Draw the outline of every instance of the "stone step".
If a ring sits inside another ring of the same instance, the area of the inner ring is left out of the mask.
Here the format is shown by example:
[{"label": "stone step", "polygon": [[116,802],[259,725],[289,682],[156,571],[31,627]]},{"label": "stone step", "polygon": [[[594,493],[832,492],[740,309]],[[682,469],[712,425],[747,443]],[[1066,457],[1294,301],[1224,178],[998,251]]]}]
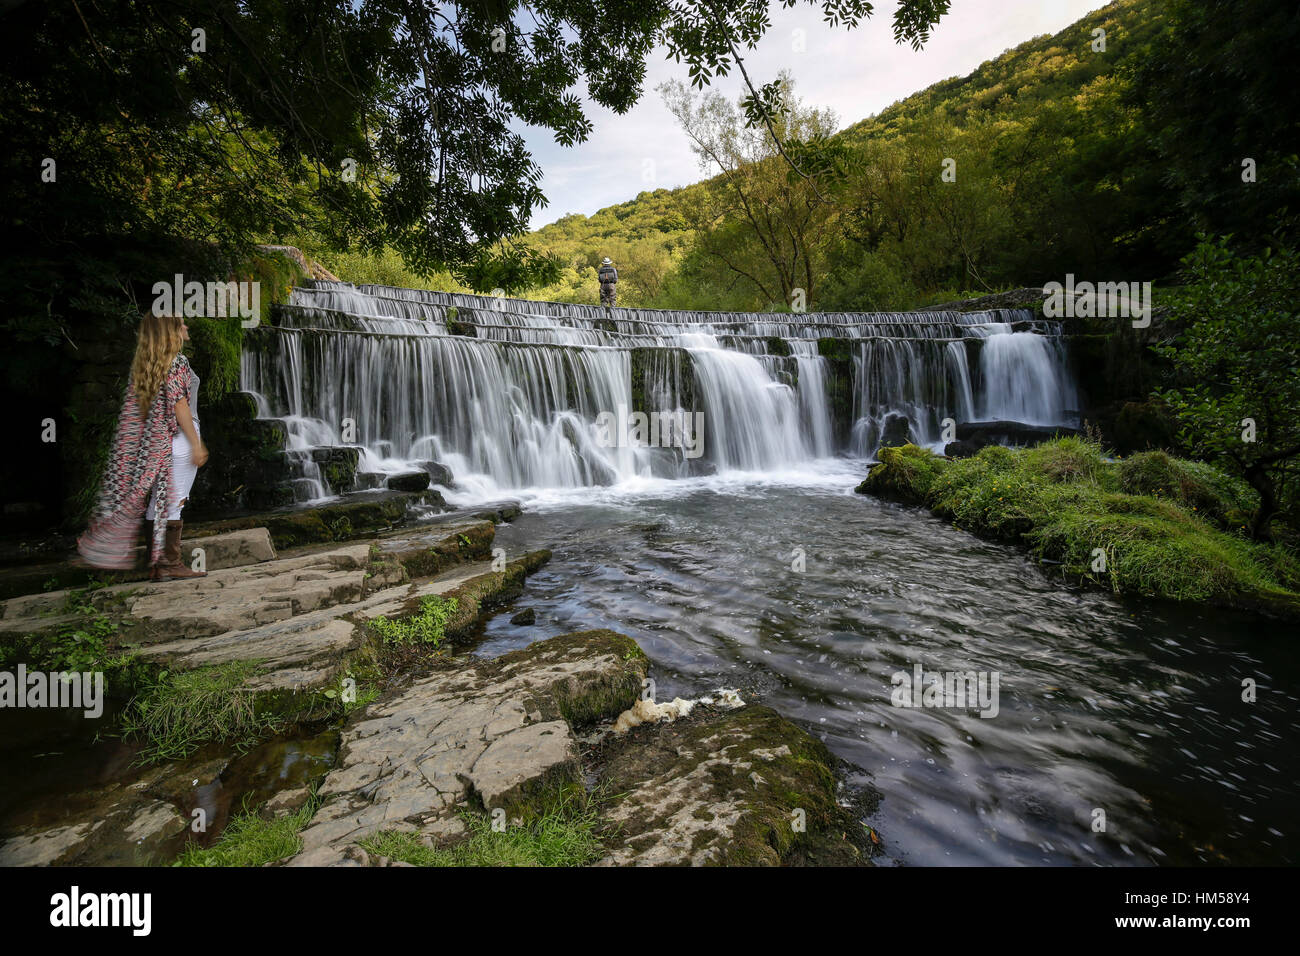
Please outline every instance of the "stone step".
[{"label": "stone step", "polygon": [[[269,532],[265,527],[253,527],[221,534],[195,534],[193,526],[186,524],[187,535],[182,539],[182,556],[187,564],[192,563],[194,549],[200,547],[205,549],[205,565],[207,570],[241,566],[274,559],[276,555]],[[36,593],[51,580],[64,589],[83,585],[104,572],[76,565],[70,558],[61,560],[0,569],[0,599]],[[133,576],[143,579],[145,575],[141,572]]]},{"label": "stone step", "polygon": [[[369,544],[363,542],[303,556],[208,572],[205,577],[156,583],[147,581],[114,585],[91,592],[90,598],[99,608],[111,605],[124,616],[127,628],[122,637],[129,643],[155,643],[185,637],[204,637],[287,618],[319,608],[356,601],[366,592],[370,553]],[[72,594],[66,590],[14,598],[4,603],[0,631],[12,632],[48,627],[51,623],[50,616],[65,607]]]},{"label": "stone step", "polygon": [[449,522],[439,522],[401,530],[379,538],[375,545],[380,560],[395,561],[403,565],[412,577],[421,577],[436,574],[461,561],[487,558],[491,555],[496,525],[490,520],[470,518]]},{"label": "stone step", "polygon": [[326,607],[278,620],[195,639],[182,639],[141,648],[137,656],[175,670],[253,660],[266,662],[262,673],[244,685],[253,691],[310,691],[330,685],[349,654],[362,650],[368,641],[363,623],[374,618],[396,616],[413,610],[425,596],[444,595],[473,580],[494,575],[490,562],[466,564],[424,582],[400,584],[384,588],[345,606]]}]

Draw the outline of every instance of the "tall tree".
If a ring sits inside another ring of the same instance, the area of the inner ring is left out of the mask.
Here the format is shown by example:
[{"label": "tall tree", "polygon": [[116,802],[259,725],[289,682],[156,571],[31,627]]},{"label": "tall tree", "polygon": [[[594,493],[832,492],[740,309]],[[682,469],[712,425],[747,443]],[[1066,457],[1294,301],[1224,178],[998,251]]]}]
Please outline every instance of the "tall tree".
[{"label": "tall tree", "polygon": [[1134,69],[1129,98],[1143,110],[1152,143],[1166,170],[1166,183],[1174,189],[1195,230],[1218,234],[1266,236],[1269,230],[1260,228],[1276,216],[1283,223],[1300,215],[1300,60],[1294,53],[1300,45],[1300,6],[1268,0],[1169,0],[1165,10],[1166,31],[1152,40]]},{"label": "tall tree", "polygon": [[792,76],[781,73],[775,98],[765,98],[766,119],[748,111],[746,98],[734,103],[716,92],[697,94],[681,81],[668,81],[657,88],[688,136],[702,168],[718,170],[718,182],[708,193],[712,201],[693,209],[698,244],[730,274],[732,284],[741,279],[752,285],[769,305],[782,302],[789,306],[802,289],[804,306],[812,305],[821,268],[819,257],[821,239],[829,218],[829,190],[842,178],[842,149],[828,141],[838,124],[833,112],[805,107],[794,97]]},{"label": "tall tree", "polygon": [[1180,385],[1157,393],[1173,409],[1181,425],[1180,440],[1193,451],[1241,475],[1261,498],[1250,529],[1254,540],[1266,539],[1272,518],[1284,507],[1293,506],[1300,483],[1300,345],[1300,254],[1293,249],[1267,250],[1254,258],[1236,255],[1225,240],[1203,242],[1185,260],[1186,287],[1173,303],[1171,319],[1184,329],[1174,342],[1157,350],[1172,361]]}]

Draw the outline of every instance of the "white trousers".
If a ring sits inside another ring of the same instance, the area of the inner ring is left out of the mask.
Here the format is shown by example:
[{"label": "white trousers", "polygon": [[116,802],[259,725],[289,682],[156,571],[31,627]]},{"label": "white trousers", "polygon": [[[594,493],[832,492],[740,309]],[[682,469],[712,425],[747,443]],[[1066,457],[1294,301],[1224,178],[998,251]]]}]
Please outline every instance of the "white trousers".
[{"label": "white trousers", "polygon": [[[187,500],[198,470],[192,459],[192,448],[184,433],[178,430],[173,439],[172,454],[172,488],[170,507],[166,520],[180,520],[182,505]],[[147,520],[155,520],[158,490],[156,486],[145,514]],[[194,429],[199,433],[199,426],[196,420]]]}]

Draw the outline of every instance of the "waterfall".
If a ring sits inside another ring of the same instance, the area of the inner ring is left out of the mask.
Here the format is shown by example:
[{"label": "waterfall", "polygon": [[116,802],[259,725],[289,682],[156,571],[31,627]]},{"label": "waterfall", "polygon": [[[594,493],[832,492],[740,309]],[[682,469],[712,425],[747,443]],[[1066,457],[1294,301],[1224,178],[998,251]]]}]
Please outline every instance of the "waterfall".
[{"label": "waterfall", "polygon": [[[352,491],[327,485],[316,456],[339,446],[353,446],[367,487],[381,484],[385,476],[439,464],[449,469],[459,490],[484,496],[512,490],[618,484],[635,478],[680,478],[708,472],[752,472],[796,468],[836,454],[872,456],[886,415],[904,414],[916,442],[941,448],[943,420],[1007,419],[1036,424],[1071,424],[1075,399],[1058,323],[1035,321],[1028,309],[989,312],[760,314],[620,309],[319,281],[296,288],[289,303],[276,308],[275,323],[247,333],[240,387],[255,394],[259,415],[282,420],[295,497],[306,500]],[[681,440],[695,420],[700,423],[700,447]]]}]

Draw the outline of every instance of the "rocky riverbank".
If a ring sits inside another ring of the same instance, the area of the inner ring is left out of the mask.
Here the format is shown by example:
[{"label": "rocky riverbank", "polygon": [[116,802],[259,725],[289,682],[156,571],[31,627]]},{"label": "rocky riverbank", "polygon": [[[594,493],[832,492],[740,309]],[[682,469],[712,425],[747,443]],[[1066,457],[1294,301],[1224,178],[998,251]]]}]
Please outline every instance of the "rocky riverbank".
[{"label": "rocky riverbank", "polygon": [[[124,741],[90,746],[74,734],[0,753],[10,770],[26,759],[36,777],[76,765],[76,752],[96,753],[88,773],[48,781],[47,798],[21,801],[0,818],[0,864],[162,864],[260,824],[288,829],[288,852],[255,862],[300,865],[349,865],[420,861],[376,845],[453,850],[490,821],[503,840],[582,801],[594,847],[581,861],[606,865],[860,863],[870,859],[869,834],[840,803],[832,757],[819,742],[766,707],[699,703],[682,716],[616,733],[615,720],[640,700],[651,664],[631,638],[601,629],[545,639],[493,660],[466,655],[482,617],[517,600],[549,552],[509,555],[494,547],[494,521],[464,516],[347,541],[276,549],[286,533],[231,523],[192,540],[205,546],[208,577],[163,584],[131,581],[85,591],[53,591],[12,598],[0,607],[0,645],[4,667],[53,668],[76,633],[95,645],[119,699],[103,719],[134,730]],[[507,507],[486,512],[493,520],[518,512]]]}]

